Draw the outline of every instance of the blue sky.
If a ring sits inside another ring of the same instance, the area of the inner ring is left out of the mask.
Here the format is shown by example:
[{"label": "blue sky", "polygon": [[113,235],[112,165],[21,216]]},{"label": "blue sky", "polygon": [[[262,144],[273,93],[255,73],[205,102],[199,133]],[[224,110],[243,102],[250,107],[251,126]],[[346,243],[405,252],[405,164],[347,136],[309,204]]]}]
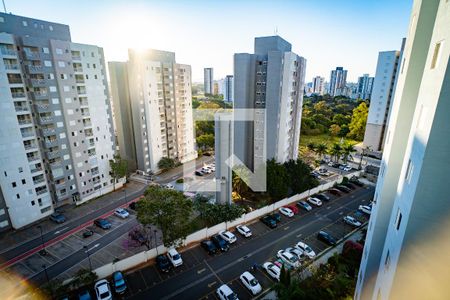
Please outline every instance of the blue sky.
[{"label": "blue sky", "polygon": [[352,0],[242,1],[233,0],[211,1],[151,1],[79,0],[75,1],[27,0],[14,1],[6,0],[7,10],[14,14],[67,24],[71,27],[72,38],[74,42],[93,44],[104,47],[106,59],[124,61],[127,57],[127,49],[132,47],[143,48],[152,48],[176,52],[177,61],[192,65],[193,78],[196,82],[202,80],[203,67],[213,67],[216,79],[233,72],[233,53],[244,52],[252,52],[254,37],[274,34],[276,27],[279,34],[293,45],[293,51],[307,59],[306,81],[310,81],[313,76],[320,75],[329,80],[330,70],[340,65],[348,69],[348,80],[354,81],[365,72],[374,75],[378,52],[399,49],[402,39],[406,34],[413,0]]}]

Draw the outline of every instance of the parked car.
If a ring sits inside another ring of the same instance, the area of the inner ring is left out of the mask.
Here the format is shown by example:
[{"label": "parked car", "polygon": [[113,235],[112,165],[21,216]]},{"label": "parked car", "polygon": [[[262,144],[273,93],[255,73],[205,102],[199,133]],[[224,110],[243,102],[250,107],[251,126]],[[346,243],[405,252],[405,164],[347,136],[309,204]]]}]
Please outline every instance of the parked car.
[{"label": "parked car", "polygon": [[216,253],[217,253],[217,248],[211,240],[203,240],[201,243],[202,248],[204,248],[208,253],[208,254],[212,255]]},{"label": "parked car", "polygon": [[142,233],[138,230],[134,230],[130,232],[129,233],[129,237],[134,240],[138,242],[142,245],[146,244],[148,242],[148,238]]},{"label": "parked car", "polygon": [[328,169],[322,167],[318,169],[318,173],[323,176],[328,174]]},{"label": "parked car", "polygon": [[285,249],[285,252],[288,252],[292,254],[298,258],[300,262],[301,261],[305,259],[305,255],[302,253],[304,252],[294,247],[289,247]]},{"label": "parked car", "polygon": [[252,236],[252,233],[250,229],[245,225],[238,225],[236,228],[239,233],[243,236],[245,237],[249,237]]},{"label": "parked car", "polygon": [[300,241],[295,245],[295,249],[296,248],[302,251],[303,251],[304,254],[311,259],[313,259],[316,255],[316,254],[311,247],[304,243]]},{"label": "parked car", "polygon": [[278,281],[280,280],[281,268],[270,262],[265,262],[263,265],[263,267],[269,275],[269,276]]},{"label": "parked car", "polygon": [[273,213],[269,215],[269,216],[273,219],[278,223],[282,222],[281,221],[281,215],[277,213]]},{"label": "parked car", "polygon": [[171,190],[175,190],[173,189],[175,188],[173,184],[169,183],[168,183],[164,185],[163,186],[163,187]]},{"label": "parked car", "polygon": [[237,239],[235,235],[229,231],[221,230],[223,231],[219,231],[219,235],[230,244],[235,243]]},{"label": "parked car", "polygon": [[316,206],[322,206],[322,204],[321,200],[318,199],[314,197],[308,197],[307,201],[312,204]]},{"label": "parked car", "polygon": [[362,225],[361,222],[360,222],[351,216],[348,216],[348,215],[344,217],[344,222],[354,227],[360,227]]},{"label": "parked car", "polygon": [[163,254],[161,254],[156,257],[156,262],[158,269],[162,272],[169,272],[169,271],[172,267],[172,265],[167,256]]},{"label": "parked car", "polygon": [[210,170],[212,171],[210,172],[215,172],[215,164],[211,164],[209,165],[205,165],[204,168],[206,168]]},{"label": "parked car", "polygon": [[50,220],[51,220],[56,223],[59,224],[61,224],[65,222],[66,220],[65,216],[63,214],[55,212],[50,215]]},{"label": "parked car", "polygon": [[94,287],[96,294],[98,300],[111,300],[112,298],[111,289],[110,289],[108,281],[104,279],[103,279],[96,282]]},{"label": "parked car", "polygon": [[167,253],[167,257],[168,257],[170,261],[173,265],[175,267],[181,266],[183,263],[183,261],[180,254],[178,253],[176,249],[172,248],[170,249],[169,249]]},{"label": "parked car", "polygon": [[238,300],[237,294],[234,293],[228,285],[224,284],[223,284],[216,290],[216,294],[217,294],[219,299],[222,300]]},{"label": "parked car", "polygon": [[298,258],[291,253],[284,250],[279,250],[277,253],[277,257],[281,259],[285,265],[292,268],[296,268],[300,266],[300,261],[299,263]]},{"label": "parked car", "polygon": [[131,202],[128,206],[130,209],[135,210],[136,210],[136,202]]},{"label": "parked car", "polygon": [[85,230],[82,234],[83,238],[87,238],[93,235],[94,234],[93,230],[87,229],[89,230]]},{"label": "parked car", "polygon": [[297,208],[296,206],[291,204],[292,205],[286,205],[285,207],[290,209],[294,214],[298,214],[299,212],[298,206]]},{"label": "parked car", "polygon": [[342,185],[348,188],[353,190],[356,189],[356,188],[357,187],[349,182],[345,182],[347,183],[342,183]]},{"label": "parked car", "polygon": [[352,167],[348,165],[345,165],[343,169],[343,171],[347,171],[347,172],[352,170]]},{"label": "parked car", "polygon": [[329,245],[333,246],[337,243],[335,238],[328,233],[324,231],[319,231],[319,233],[317,235],[318,239],[328,244]]},{"label": "parked car", "polygon": [[215,235],[211,237],[211,239],[218,249],[219,249],[223,252],[225,252],[229,250],[229,243],[225,240],[219,235]]},{"label": "parked car", "polygon": [[311,211],[312,209],[312,208],[307,202],[303,201],[299,201],[298,203],[297,201],[297,206],[298,206],[307,211]]},{"label": "parked car", "polygon": [[337,185],[336,188],[337,189],[340,191],[345,192],[343,193],[347,193],[352,192],[350,191],[352,190],[347,187],[343,185]]},{"label": "parked car", "polygon": [[195,170],[195,175],[198,176],[204,176],[204,173],[201,171],[197,170],[196,172]]},{"label": "parked car", "polygon": [[110,229],[112,227],[111,223],[106,219],[100,218],[95,220],[94,219],[94,224],[99,227],[105,230]]},{"label": "parked car", "polygon": [[79,292],[78,296],[78,300],[91,300],[92,298],[88,290],[84,290],[80,292]]},{"label": "parked car", "polygon": [[262,288],[258,281],[250,272],[247,271],[240,275],[240,279],[243,284],[252,294],[252,295],[256,295],[262,291]]},{"label": "parked car", "polygon": [[268,226],[268,227],[273,228],[277,227],[277,223],[273,218],[268,215],[265,216],[260,218],[261,222]]},{"label": "parked car", "polygon": [[331,198],[325,194],[323,193],[318,193],[320,194],[316,194],[311,197],[313,197],[318,199],[322,201],[330,201]]},{"label": "parked car", "polygon": [[369,215],[371,214],[371,209],[373,209],[369,206],[365,205],[360,205],[358,209],[363,212]]},{"label": "parked car", "polygon": [[335,168],[339,168],[340,164],[335,162],[330,162],[329,161],[328,166]]},{"label": "parked car", "polygon": [[123,275],[120,271],[117,271],[113,273],[113,285],[115,293],[119,294],[123,294],[127,290],[127,286]]},{"label": "parked car", "polygon": [[117,208],[114,213],[114,214],[120,218],[125,219],[128,217],[129,217],[129,212],[126,210],[122,208]]},{"label": "parked car", "polygon": [[349,180],[350,183],[351,181],[351,183],[356,185],[362,187],[364,186],[364,182],[363,184],[356,176],[352,176]]},{"label": "parked car", "polygon": [[289,217],[290,218],[294,216],[294,213],[288,208],[284,207],[280,207],[279,210],[279,212],[287,217]]},{"label": "parked car", "polygon": [[206,167],[202,167],[201,171],[206,174],[211,174],[212,172],[212,170]]},{"label": "parked car", "polygon": [[341,192],[338,190],[334,188],[332,188],[328,190],[329,193],[336,196],[341,196]]}]

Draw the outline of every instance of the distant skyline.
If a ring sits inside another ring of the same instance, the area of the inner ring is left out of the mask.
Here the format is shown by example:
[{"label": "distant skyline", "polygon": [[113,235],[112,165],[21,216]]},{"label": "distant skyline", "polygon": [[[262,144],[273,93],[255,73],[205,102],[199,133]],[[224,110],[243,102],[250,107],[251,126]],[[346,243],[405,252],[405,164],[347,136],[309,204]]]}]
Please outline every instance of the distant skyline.
[{"label": "distant skyline", "polygon": [[412,0],[398,0],[362,1],[358,0],[276,1],[183,1],[178,0],[168,1],[90,1],[86,0],[72,1],[31,0],[11,1],[6,0],[7,10],[13,14],[70,25],[72,40],[82,43],[94,44],[104,48],[106,61],[127,61],[128,48],[151,48],[175,52],[177,61],[192,66],[192,77],[194,82],[203,82],[203,67],[213,67],[215,79],[223,78],[228,74],[233,74],[233,53],[253,52],[254,38],[258,36],[268,36],[276,33],[291,43],[293,47],[293,51],[307,59],[306,81],[310,82],[315,75],[323,76],[328,82],[331,69],[341,66],[348,70],[347,81],[356,82],[358,77],[366,73],[374,76],[379,51],[396,50],[400,49],[402,38],[406,36],[412,4]]}]

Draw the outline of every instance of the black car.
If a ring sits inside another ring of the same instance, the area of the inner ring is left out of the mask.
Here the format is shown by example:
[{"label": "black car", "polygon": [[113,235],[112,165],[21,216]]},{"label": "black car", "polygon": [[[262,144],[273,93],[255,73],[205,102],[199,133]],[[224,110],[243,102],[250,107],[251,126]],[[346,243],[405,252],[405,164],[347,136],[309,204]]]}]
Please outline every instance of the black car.
[{"label": "black car", "polygon": [[229,250],[229,243],[225,240],[219,235],[215,235],[211,237],[211,241],[213,242],[215,246],[223,252],[225,252]]},{"label": "black car", "polygon": [[273,213],[269,215],[269,216],[273,219],[278,223],[282,222],[281,221],[281,215],[277,213]]},{"label": "black car", "polygon": [[268,216],[265,216],[261,218],[260,217],[261,222],[262,222],[266,225],[271,228],[275,228],[277,227],[277,223],[272,217],[267,215]]},{"label": "black car", "polygon": [[362,187],[365,185],[355,176],[354,176],[350,178],[349,181],[351,183],[358,186]]},{"label": "black car", "polygon": [[158,269],[162,272],[169,272],[170,268],[171,270],[172,265],[166,255],[162,254],[161,254],[156,257],[156,262]]},{"label": "black car", "polygon": [[356,189],[355,185],[352,184],[348,182],[344,183],[342,183],[342,185],[348,188],[354,190],[352,189]]},{"label": "black car", "polygon": [[198,176],[204,176],[204,173],[200,171],[195,171],[195,175]]},{"label": "black car", "polygon": [[333,246],[337,243],[335,238],[328,233],[324,231],[320,231],[317,235],[317,238],[322,241],[328,244],[329,245]]},{"label": "black car", "polygon": [[347,187],[343,185],[337,185],[335,188],[342,192],[347,193],[352,192],[350,191],[352,190]]},{"label": "black car", "polygon": [[83,238],[87,238],[93,235],[94,234],[93,230],[87,229],[89,230],[85,230],[82,234]]},{"label": "black car", "polygon": [[105,230],[109,229],[113,226],[111,224],[108,220],[100,218],[95,220],[94,219],[94,224],[99,227]]},{"label": "black car", "polygon": [[208,254],[212,255],[216,253],[217,253],[217,248],[211,240],[204,240],[201,242],[201,246],[208,252]]},{"label": "black car", "polygon": [[55,212],[56,213],[51,214],[50,216],[50,220],[51,220],[56,223],[60,224],[65,222],[66,220],[65,216],[63,214]]},{"label": "black car", "polygon": [[140,231],[136,230],[129,232],[129,237],[134,240],[138,242],[142,245],[146,244],[148,241],[147,237],[143,235]]},{"label": "black car", "polygon": [[342,193],[338,190],[334,188],[332,188],[328,190],[329,193],[336,196],[340,196],[341,194]]},{"label": "black car", "polygon": [[128,207],[133,210],[136,210],[136,202],[131,202]]},{"label": "black car", "polygon": [[311,211],[312,210],[312,206],[310,205],[305,201],[300,201],[296,203],[297,206],[307,211]]},{"label": "black car", "polygon": [[331,198],[323,193],[321,193],[319,194],[314,195],[311,197],[314,197],[322,201],[329,201],[330,199]]}]

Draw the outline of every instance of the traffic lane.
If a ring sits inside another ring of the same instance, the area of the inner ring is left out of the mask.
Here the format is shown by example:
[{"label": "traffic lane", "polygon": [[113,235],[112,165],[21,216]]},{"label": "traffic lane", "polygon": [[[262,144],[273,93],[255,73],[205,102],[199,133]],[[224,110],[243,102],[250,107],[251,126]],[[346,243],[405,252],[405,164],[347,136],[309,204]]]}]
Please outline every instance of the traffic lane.
[{"label": "traffic lane", "polygon": [[[236,270],[229,271],[237,277],[242,269],[242,267],[249,268],[253,265],[253,260],[255,259],[262,262],[266,259],[273,258],[278,250],[287,247],[288,243],[294,243],[298,241],[297,232],[301,229],[303,235],[310,235],[327,225],[329,221],[325,218],[318,218],[312,214],[307,214],[302,218],[296,218],[288,220],[283,224],[287,225],[274,230],[269,230],[259,238],[255,238],[250,242],[244,244],[248,250],[236,248],[236,251],[231,251],[226,255],[221,256],[216,259],[212,258],[207,264],[209,271],[202,266],[196,273],[190,270],[190,274],[179,275],[166,280],[163,284],[158,284],[152,288],[132,298],[145,299],[146,296],[154,296],[155,292],[167,299],[184,295],[191,295],[187,297],[209,294],[213,285],[214,286],[222,281],[216,276],[212,275],[219,274],[232,267]],[[360,204],[355,201],[368,197],[374,190],[368,190],[360,189],[359,196],[351,201],[347,201],[346,205],[353,204],[353,208]],[[291,232],[287,231],[286,227],[289,223],[294,221],[307,223]],[[202,274],[207,275],[192,284],[194,279],[198,277],[198,272],[203,270]],[[185,285],[179,279],[186,276],[189,285]],[[282,229],[287,232],[280,238],[276,239]],[[284,241],[288,236],[291,240]],[[168,295],[168,291],[175,291]],[[249,252],[255,252],[249,256]],[[191,278],[187,277],[194,276]]]},{"label": "traffic lane", "polygon": [[[183,176],[184,175],[184,171],[182,168],[180,171],[171,173],[169,170],[167,175],[163,175],[155,176],[155,178],[154,182],[161,184],[166,184],[171,182]],[[209,164],[215,161],[214,156],[211,156],[204,160],[196,160],[196,169],[200,168],[205,164]]]}]

